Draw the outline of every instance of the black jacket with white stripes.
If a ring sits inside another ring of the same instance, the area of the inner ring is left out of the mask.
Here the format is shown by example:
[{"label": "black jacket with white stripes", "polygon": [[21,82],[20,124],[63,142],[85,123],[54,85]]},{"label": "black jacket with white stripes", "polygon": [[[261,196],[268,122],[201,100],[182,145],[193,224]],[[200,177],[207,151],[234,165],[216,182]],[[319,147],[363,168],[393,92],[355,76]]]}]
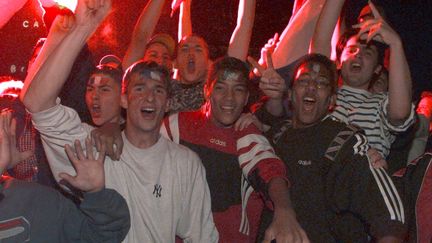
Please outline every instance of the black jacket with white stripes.
[{"label": "black jacket with white stripes", "polygon": [[293,129],[289,122],[283,122],[279,126],[275,126],[268,132],[269,140],[273,141],[276,152],[288,167],[288,175],[292,184],[291,191],[291,197],[298,220],[312,242],[367,242],[370,236],[377,239],[390,235],[403,239],[406,231],[405,223],[405,214],[402,201],[391,179],[383,169],[373,169],[367,159],[366,152],[369,148],[366,137],[357,129],[337,121],[333,118],[327,117],[317,124],[306,128]]}]

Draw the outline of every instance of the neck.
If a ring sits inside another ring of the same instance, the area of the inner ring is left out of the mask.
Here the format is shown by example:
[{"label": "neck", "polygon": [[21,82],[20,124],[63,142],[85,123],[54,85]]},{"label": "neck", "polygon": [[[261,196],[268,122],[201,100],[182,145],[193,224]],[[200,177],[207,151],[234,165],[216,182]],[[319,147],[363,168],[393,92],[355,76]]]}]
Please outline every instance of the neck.
[{"label": "neck", "polygon": [[157,143],[158,140],[160,136],[159,131],[154,131],[148,132],[138,131],[129,126],[126,126],[125,131],[125,133],[126,137],[131,144],[138,148],[145,149],[150,147]]}]

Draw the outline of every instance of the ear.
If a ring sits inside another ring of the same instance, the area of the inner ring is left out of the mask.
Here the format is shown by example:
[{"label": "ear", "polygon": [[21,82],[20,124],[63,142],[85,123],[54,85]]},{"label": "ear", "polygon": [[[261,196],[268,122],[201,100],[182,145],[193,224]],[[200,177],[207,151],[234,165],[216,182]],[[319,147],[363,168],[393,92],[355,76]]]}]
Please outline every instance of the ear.
[{"label": "ear", "polygon": [[165,113],[168,113],[170,109],[170,107],[171,99],[167,98],[167,100],[165,108]]},{"label": "ear", "polygon": [[122,108],[127,109],[128,107],[127,94],[121,94],[121,97],[120,104]]},{"label": "ear", "polygon": [[337,95],[336,93],[328,97],[328,103],[329,103],[328,105],[329,111],[333,111],[335,107],[336,103]]},{"label": "ear", "polygon": [[378,64],[374,71],[374,72],[376,75],[380,75],[381,72],[383,68],[384,67],[380,64]]}]

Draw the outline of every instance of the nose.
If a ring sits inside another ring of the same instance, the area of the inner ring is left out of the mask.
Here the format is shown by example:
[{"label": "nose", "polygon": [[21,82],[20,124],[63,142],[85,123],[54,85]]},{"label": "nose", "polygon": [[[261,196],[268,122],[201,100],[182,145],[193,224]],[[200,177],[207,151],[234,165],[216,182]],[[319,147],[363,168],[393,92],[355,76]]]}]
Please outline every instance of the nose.
[{"label": "nose", "polygon": [[230,100],[232,100],[234,97],[234,91],[232,89],[228,89],[225,96],[225,99]]},{"label": "nose", "polygon": [[150,90],[144,93],[145,98],[144,96],[145,100],[146,100],[150,102],[153,102],[154,100],[155,95],[154,97],[154,91],[152,90]]},{"label": "nose", "polygon": [[99,99],[99,92],[97,90],[93,90],[92,92],[91,90],[91,95],[92,99],[95,99],[93,100],[98,99]]},{"label": "nose", "polygon": [[309,80],[307,85],[307,89],[310,90],[316,90],[317,88],[317,83],[316,81],[312,79],[313,80]]}]

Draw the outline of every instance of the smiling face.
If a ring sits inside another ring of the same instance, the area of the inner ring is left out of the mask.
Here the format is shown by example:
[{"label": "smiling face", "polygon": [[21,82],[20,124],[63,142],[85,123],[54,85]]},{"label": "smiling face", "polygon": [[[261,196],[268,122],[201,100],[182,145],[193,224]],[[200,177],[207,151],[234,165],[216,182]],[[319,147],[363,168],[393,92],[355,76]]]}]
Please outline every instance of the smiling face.
[{"label": "smiling face", "polygon": [[178,48],[176,61],[180,76],[181,82],[188,84],[192,84],[204,80],[207,74],[207,70],[209,62],[208,50],[207,45],[201,37],[195,36],[189,36],[182,40],[179,44]]},{"label": "smiling face", "polygon": [[379,70],[381,68],[378,62],[378,51],[376,46],[372,45],[367,45],[360,42],[357,36],[352,36],[348,41],[342,52],[340,60],[341,62],[341,73],[344,83],[351,87],[366,90],[368,90],[369,84],[375,71]]},{"label": "smiling face", "polygon": [[294,81],[292,90],[289,93],[294,113],[293,114],[293,126],[296,128],[306,127],[317,123],[328,114],[330,106],[333,104],[335,95],[332,91],[332,86],[334,82],[331,78],[332,76],[331,72],[323,63],[313,62],[307,62],[301,65],[297,70]]},{"label": "smiling face", "polygon": [[210,92],[211,116],[211,121],[218,126],[223,127],[230,127],[235,123],[240,116],[248,100],[249,93],[248,91],[246,78],[239,72],[227,70],[220,70],[217,74],[217,80],[214,82]]},{"label": "smiling face", "polygon": [[163,79],[159,73],[149,70],[147,74],[133,73],[130,77],[126,92],[121,96],[122,107],[127,109],[127,129],[131,130],[132,133],[139,134],[158,134],[165,113],[168,109],[168,91],[167,82]]},{"label": "smiling face", "polygon": [[121,112],[120,100],[121,90],[120,83],[115,81],[113,78],[106,74],[98,73],[94,73],[90,78],[87,84],[85,97],[88,110],[89,110],[94,124],[100,126],[108,122],[117,122],[120,120]]}]

